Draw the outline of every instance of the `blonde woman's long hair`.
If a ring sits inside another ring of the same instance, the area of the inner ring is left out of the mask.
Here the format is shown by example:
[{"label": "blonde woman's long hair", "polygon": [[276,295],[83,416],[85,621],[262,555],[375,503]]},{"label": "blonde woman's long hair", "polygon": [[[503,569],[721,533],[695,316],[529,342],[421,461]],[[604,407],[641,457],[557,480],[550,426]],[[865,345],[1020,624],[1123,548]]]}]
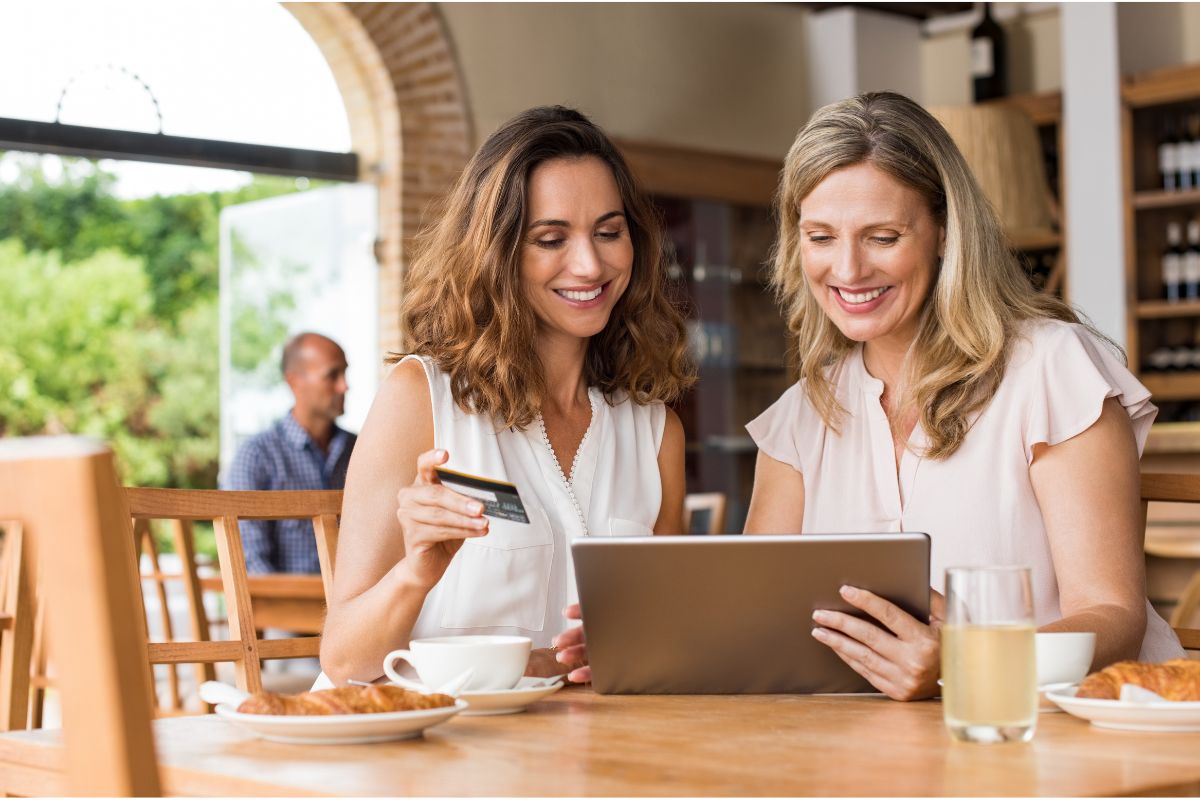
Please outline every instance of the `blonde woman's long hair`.
[{"label": "blonde woman's long hair", "polygon": [[503,125],[485,141],[434,214],[434,221],[417,235],[415,256],[406,274],[400,324],[408,352],[429,356],[449,376],[454,400],[463,411],[490,416],[500,428],[525,429],[535,420],[548,388],[535,345],[538,321],[525,295],[520,276],[520,256],[525,233],[529,176],[539,164],[555,159],[598,158],[610,168],[620,194],[634,254],[630,280],[604,329],[589,340],[584,369],[586,385],[598,387],[611,403],[620,392],[639,404],[674,401],[694,381],[682,315],[668,296],[667,271],[669,252],[657,212],[637,186],[624,159],[608,137],[584,115],[571,109],[555,106],[529,109]]},{"label": "blonde woman's long hair", "polygon": [[807,396],[826,424],[836,432],[846,411],[836,400],[833,379],[856,343],[845,337],[820,307],[802,271],[800,203],[830,172],[868,162],[924,197],[937,223],[945,228],[944,254],[922,313],[918,330],[905,362],[901,408],[916,409],[928,441],[925,456],[944,460],[957,450],[969,430],[972,414],[988,405],[1003,378],[1010,344],[1020,321],[1040,318],[1080,323],[1078,315],[1060,299],[1035,291],[1008,245],[997,216],[980,189],[960,151],[940,123],[917,103],[897,93],[873,91],[821,108],[801,131],[786,158],[776,199],[778,237],[773,255],[772,283],[784,309]]}]

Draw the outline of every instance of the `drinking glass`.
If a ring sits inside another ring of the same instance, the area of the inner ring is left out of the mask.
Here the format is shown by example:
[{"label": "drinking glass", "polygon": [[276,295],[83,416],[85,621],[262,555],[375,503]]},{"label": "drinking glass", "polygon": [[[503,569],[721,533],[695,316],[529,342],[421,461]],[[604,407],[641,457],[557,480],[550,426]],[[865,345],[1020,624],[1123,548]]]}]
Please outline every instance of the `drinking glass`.
[{"label": "drinking glass", "polygon": [[1035,633],[1030,569],[1024,566],[946,569],[946,619],[941,631],[942,694],[945,725],[953,738],[963,741],[985,743],[1031,740],[1036,726],[1038,703],[1036,676]]}]

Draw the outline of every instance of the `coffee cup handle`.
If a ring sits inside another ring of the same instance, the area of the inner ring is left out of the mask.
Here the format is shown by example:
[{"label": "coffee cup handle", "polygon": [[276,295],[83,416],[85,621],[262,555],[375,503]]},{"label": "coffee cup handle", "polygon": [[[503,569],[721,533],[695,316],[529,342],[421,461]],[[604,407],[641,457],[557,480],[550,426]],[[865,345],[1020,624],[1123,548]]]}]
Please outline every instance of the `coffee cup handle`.
[{"label": "coffee cup handle", "polygon": [[411,651],[404,649],[399,649],[390,652],[384,657],[383,668],[386,675],[389,679],[399,684],[404,684],[412,682],[396,672],[393,665],[396,660],[402,660],[412,665],[413,661]]}]

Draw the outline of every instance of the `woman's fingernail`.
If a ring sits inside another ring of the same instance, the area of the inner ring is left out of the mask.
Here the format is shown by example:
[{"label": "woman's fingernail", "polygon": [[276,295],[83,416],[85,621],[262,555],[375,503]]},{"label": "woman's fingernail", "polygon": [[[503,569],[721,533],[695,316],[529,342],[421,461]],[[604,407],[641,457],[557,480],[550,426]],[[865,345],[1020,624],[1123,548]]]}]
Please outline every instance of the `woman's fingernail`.
[{"label": "woman's fingernail", "polygon": [[821,610],[815,610],[812,615],[812,619],[817,622],[825,622],[829,620],[830,616],[827,611]]},{"label": "woman's fingernail", "polygon": [[475,527],[481,529],[485,528],[488,524],[487,520],[483,518],[473,519],[471,524]]},{"label": "woman's fingernail", "polygon": [[847,599],[852,599],[856,597],[858,593],[854,587],[850,586],[842,586],[840,590],[840,595]]},{"label": "woman's fingernail", "polygon": [[475,502],[469,502],[465,505],[468,514],[479,514],[483,511],[483,506],[479,503]]},{"label": "woman's fingernail", "polygon": [[816,639],[823,641],[826,637],[826,633],[825,629],[818,627],[814,627],[811,631],[811,635]]}]

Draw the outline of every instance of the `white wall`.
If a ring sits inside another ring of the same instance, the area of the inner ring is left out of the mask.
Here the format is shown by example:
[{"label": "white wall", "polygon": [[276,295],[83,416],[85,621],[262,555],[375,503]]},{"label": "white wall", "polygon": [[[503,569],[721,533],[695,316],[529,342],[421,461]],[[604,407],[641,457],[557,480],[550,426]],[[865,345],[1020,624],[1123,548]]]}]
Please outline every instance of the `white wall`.
[{"label": "white wall", "polygon": [[1195,4],[1173,3],[1117,3],[1117,21],[1119,36],[1119,55],[1121,73],[1127,75],[1187,62],[1185,43],[1184,13],[1187,6]]},{"label": "white wall", "polygon": [[479,141],[516,113],[534,105],[560,103],[576,106],[617,137],[781,159],[810,112],[804,32],[808,11],[795,4],[449,3],[439,6],[457,51]]}]

